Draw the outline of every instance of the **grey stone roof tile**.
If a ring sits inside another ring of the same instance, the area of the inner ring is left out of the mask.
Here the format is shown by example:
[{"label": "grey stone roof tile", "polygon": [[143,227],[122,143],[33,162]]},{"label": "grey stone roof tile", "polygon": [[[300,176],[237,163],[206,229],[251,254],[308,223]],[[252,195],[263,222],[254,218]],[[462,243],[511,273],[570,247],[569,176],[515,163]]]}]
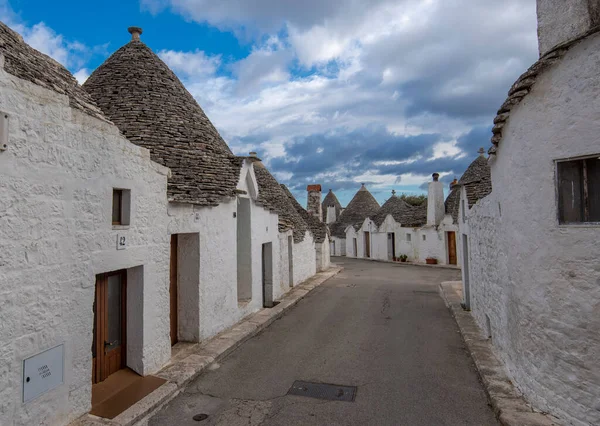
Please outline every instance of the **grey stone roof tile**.
[{"label": "grey stone roof tile", "polygon": [[259,193],[257,203],[265,208],[277,213],[279,218],[279,232],[293,231],[294,242],[298,243],[304,240],[306,231],[308,230],[308,226],[301,216],[296,210],[285,192],[277,181],[266,168],[260,160],[250,157],[254,164],[254,170],[259,189]]},{"label": "grey stone roof tile", "polygon": [[171,169],[172,174],[168,181],[167,192],[170,201],[210,206],[218,205],[224,198],[235,196],[243,159],[232,154],[229,148],[193,97],[164,62],[141,41],[134,39],[119,49],[92,73],[83,86],[110,120],[116,124],[125,137],[134,143],[150,150],[152,160]]},{"label": "grey stone roof tile", "polygon": [[363,185],[355,195],[346,208],[335,222],[330,225],[331,234],[336,237],[341,238],[345,238],[345,229],[351,225],[358,229],[367,217],[371,217],[375,215],[381,207],[376,200],[364,185]]},{"label": "grey stone roof tile", "polygon": [[34,49],[23,41],[22,37],[0,21],[0,53],[4,58],[4,70],[15,77],[25,80],[68,97],[70,106],[80,110],[89,115],[104,121],[109,121],[87,93],[81,87],[71,73],[52,58]]}]

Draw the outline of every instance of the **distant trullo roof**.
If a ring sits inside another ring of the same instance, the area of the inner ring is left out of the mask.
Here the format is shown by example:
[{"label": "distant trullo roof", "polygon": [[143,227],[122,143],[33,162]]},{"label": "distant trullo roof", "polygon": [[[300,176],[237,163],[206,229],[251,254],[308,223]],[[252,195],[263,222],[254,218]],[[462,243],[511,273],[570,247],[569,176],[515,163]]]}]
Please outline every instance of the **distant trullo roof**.
[{"label": "distant trullo roof", "polygon": [[409,204],[399,197],[394,194],[389,198],[372,218],[378,227],[384,222],[387,215],[391,215],[395,221],[403,226],[409,227],[422,225],[425,222],[421,222],[421,209]]},{"label": "distant trullo roof", "polygon": [[93,72],[83,86],[108,118],[116,124],[121,131],[131,142],[149,149],[152,160],[170,168],[173,175],[169,178],[167,191],[170,200],[201,205],[216,205],[225,197],[234,197],[243,159],[232,154],[229,148],[193,97],[169,68],[153,51],[138,39],[142,29],[131,27],[132,40],[118,50]]},{"label": "distant trullo roof", "polygon": [[290,201],[293,206],[303,219],[310,229],[316,243],[321,243],[325,241],[325,237],[329,234],[329,230],[326,224],[313,215],[309,214],[307,210],[303,208],[286,186],[283,184],[280,185],[290,200]]},{"label": "distant trullo roof", "polygon": [[362,186],[336,221],[330,227],[332,235],[341,238],[345,238],[345,229],[351,225],[355,227],[360,227],[367,217],[371,217],[376,214],[380,207],[376,200],[363,184]]},{"label": "distant trullo roof", "polygon": [[485,197],[492,191],[491,173],[487,158],[483,155],[484,151],[482,147],[479,151],[479,155],[469,166],[464,172],[457,185],[453,187],[446,200],[446,212],[452,215],[454,222],[458,223],[458,218],[460,199],[460,190],[461,186],[465,186],[469,208],[473,206],[478,200]]},{"label": "distant trullo roof", "polygon": [[278,227],[280,232],[284,232],[289,230],[293,231],[294,242],[298,243],[304,240],[306,231],[308,230],[308,226],[304,220],[296,210],[285,192],[277,181],[266,168],[260,160],[254,157],[249,157],[253,162],[255,175],[259,189],[259,193],[257,201],[258,204],[278,214],[279,222]]},{"label": "distant trullo roof", "polygon": [[322,203],[322,218],[325,222],[327,218],[327,207],[334,206],[335,208],[336,218],[340,217],[342,207],[333,191],[330,188],[328,193],[325,197]]},{"label": "distant trullo roof", "polygon": [[0,53],[4,58],[4,70],[15,77],[25,80],[68,97],[70,106],[86,113],[101,120],[108,121],[100,109],[96,105],[90,96],[84,91],[70,72],[52,58],[34,49],[23,41],[22,37],[0,21]]}]

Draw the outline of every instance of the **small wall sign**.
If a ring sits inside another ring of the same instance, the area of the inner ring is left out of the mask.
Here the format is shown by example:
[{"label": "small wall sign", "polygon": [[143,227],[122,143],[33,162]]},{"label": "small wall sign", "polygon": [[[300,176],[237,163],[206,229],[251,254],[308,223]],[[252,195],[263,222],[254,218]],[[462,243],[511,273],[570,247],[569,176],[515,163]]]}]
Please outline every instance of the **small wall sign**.
[{"label": "small wall sign", "polygon": [[127,236],[122,234],[118,234],[117,237],[117,250],[125,250],[127,247]]},{"label": "small wall sign", "polygon": [[50,390],[51,390],[63,384],[64,348],[63,344],[33,356],[23,361],[23,402],[27,402]]}]

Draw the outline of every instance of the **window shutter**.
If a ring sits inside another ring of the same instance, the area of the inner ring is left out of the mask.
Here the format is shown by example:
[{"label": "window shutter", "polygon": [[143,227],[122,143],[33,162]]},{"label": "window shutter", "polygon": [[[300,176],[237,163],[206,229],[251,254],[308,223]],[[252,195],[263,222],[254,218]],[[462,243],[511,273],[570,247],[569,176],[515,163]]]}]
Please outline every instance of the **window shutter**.
[{"label": "window shutter", "polygon": [[567,161],[558,163],[558,170],[559,210],[559,223],[570,223],[583,222],[584,218],[583,211],[583,187],[582,183],[583,177],[582,161]]}]

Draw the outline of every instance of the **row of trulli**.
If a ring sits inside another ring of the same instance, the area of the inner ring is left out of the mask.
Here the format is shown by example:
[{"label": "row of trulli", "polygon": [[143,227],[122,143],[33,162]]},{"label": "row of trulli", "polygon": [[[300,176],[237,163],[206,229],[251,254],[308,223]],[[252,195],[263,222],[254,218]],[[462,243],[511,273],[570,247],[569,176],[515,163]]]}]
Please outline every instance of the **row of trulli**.
[{"label": "row of trulli", "polygon": [[[287,193],[253,154],[247,157],[235,156],[192,96],[162,60],[140,40],[141,28],[130,27],[132,39],[93,73],[82,88],[60,64],[28,46],[19,35],[0,22],[0,222],[0,408],[0,422],[15,425],[66,424],[91,410],[96,391],[109,377],[113,386],[124,369],[146,377],[168,363],[178,342],[199,342],[216,334],[251,313],[269,305],[289,289],[329,265],[328,234],[307,223]],[[46,366],[43,383],[28,370],[41,363]]]},{"label": "row of trulli", "polygon": [[[444,189],[437,173],[433,175],[434,179],[429,183],[427,200],[421,206],[411,206],[392,191],[392,196],[380,207],[376,200],[364,185],[359,190],[343,212],[329,225],[331,229],[330,251],[332,255],[381,260],[393,260],[405,256],[408,261],[424,263],[433,258],[437,264],[461,265],[461,247],[458,235],[458,212],[461,186],[472,188],[477,187],[477,195],[484,196],[490,191],[489,167],[481,149],[478,156],[467,169],[459,181],[451,182],[449,195],[444,199]],[[341,208],[335,195],[331,190],[323,203],[323,212],[327,211],[327,218],[333,218]],[[476,196],[470,196],[470,207]],[[481,182],[478,187],[474,182]]]},{"label": "row of trulli", "polygon": [[[459,221],[463,255],[464,306],[469,308],[485,339],[489,339],[498,358],[503,361],[514,384],[535,409],[558,417],[555,423],[583,426],[600,424],[600,266],[600,144],[598,140],[600,104],[600,6],[598,1],[574,0],[568,2],[537,0],[539,52],[540,58],[512,86],[494,121],[492,144],[489,152],[490,182],[466,182],[460,189]],[[519,424],[531,424],[526,413],[519,413]]]}]

